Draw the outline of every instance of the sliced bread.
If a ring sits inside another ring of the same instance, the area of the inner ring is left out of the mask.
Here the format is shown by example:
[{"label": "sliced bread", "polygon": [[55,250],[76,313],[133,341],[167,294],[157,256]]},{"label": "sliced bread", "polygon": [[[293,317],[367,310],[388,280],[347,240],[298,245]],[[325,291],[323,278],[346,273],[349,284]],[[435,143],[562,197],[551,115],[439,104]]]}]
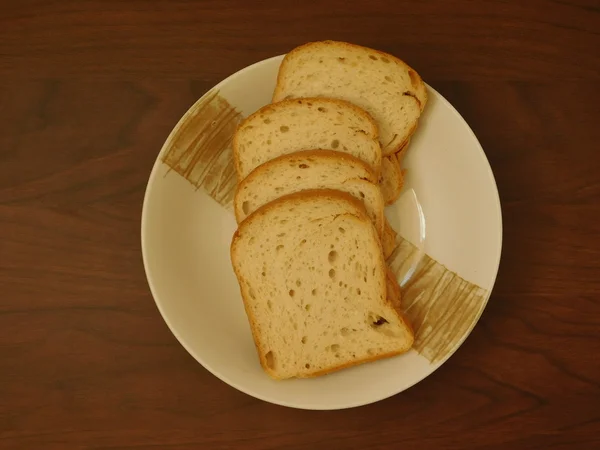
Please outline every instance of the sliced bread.
[{"label": "sliced bread", "polygon": [[316,376],[358,364],[403,353],[411,348],[414,338],[410,326],[387,296],[388,281],[379,238],[361,203],[348,194],[330,190],[314,190],[288,195],[265,205],[242,222],[234,235],[231,247],[231,258],[240,287],[261,364],[270,376],[277,379]]},{"label": "sliced bread", "polygon": [[256,168],[238,184],[234,200],[234,210],[238,223],[242,222],[246,217],[265,204],[277,198],[300,191],[312,189],[333,189],[348,193],[363,202],[370,218],[381,236],[383,231],[384,207],[383,197],[377,183],[377,179],[372,170],[362,161],[350,155],[330,150],[308,150],[280,156]]},{"label": "sliced bread", "polygon": [[378,175],[381,162],[381,149],[379,144],[377,126],[366,112],[347,102],[331,99],[301,99],[292,101],[285,101],[265,106],[244,120],[239,126],[233,138],[233,155],[239,181],[243,179],[254,169],[264,163],[281,155],[309,149],[328,149],[349,154],[363,160]]},{"label": "sliced bread", "polygon": [[404,179],[402,170],[396,154],[392,154],[384,157],[382,161],[382,168],[379,183],[384,200],[386,205],[392,205],[398,198],[404,185]]},{"label": "sliced bread", "polygon": [[286,55],[280,67],[276,86],[273,97],[274,102],[292,98],[311,97],[326,97],[346,100],[365,110],[373,117],[379,128],[379,137],[383,154],[390,155],[398,151],[408,139],[416,127],[419,118],[427,100],[426,86],[417,72],[402,61],[392,55],[364,47],[343,42],[328,41],[310,43],[296,48]]}]

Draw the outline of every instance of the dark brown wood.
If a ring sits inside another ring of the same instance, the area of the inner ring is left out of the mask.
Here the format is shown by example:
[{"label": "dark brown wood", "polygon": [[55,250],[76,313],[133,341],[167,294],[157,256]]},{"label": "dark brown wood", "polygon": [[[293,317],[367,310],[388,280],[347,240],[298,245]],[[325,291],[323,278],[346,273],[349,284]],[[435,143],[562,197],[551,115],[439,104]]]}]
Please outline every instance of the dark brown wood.
[{"label": "dark brown wood", "polygon": [[[197,449],[388,449],[392,448],[447,449],[581,449],[600,448],[600,5],[596,0],[396,1],[255,2],[232,0],[192,1],[60,1],[2,2],[0,22],[0,448],[5,449]],[[500,189],[504,219],[504,252],[496,288],[479,324],[461,349],[437,372],[408,391],[380,403],[347,411],[313,412],[288,409],[257,401],[220,382],[192,359],[171,335],[154,305],[143,272],[139,237],[141,204],[150,169],[169,130],[192,103],[219,80],[250,63],[283,52],[302,42],[324,38],[344,39],[393,52],[410,62],[459,109],[478,135],[491,162]]]}]

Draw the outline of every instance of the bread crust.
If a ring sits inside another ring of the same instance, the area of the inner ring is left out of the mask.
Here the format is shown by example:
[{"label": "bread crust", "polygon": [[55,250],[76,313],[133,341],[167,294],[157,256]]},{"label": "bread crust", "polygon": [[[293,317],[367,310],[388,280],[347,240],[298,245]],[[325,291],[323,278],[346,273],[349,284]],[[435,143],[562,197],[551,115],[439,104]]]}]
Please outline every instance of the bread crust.
[{"label": "bread crust", "polygon": [[[386,205],[392,205],[399,197],[404,183],[403,182],[402,170],[395,154],[384,156],[384,160],[383,164],[386,164],[389,170],[382,170],[380,184]],[[384,182],[390,183],[391,189],[383,188]]]}]

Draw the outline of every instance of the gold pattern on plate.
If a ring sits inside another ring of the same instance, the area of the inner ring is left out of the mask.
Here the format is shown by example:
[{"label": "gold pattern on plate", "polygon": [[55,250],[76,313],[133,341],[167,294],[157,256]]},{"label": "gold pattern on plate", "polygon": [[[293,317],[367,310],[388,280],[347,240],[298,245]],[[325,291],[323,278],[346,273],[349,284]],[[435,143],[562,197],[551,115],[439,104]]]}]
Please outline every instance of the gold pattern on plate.
[{"label": "gold pattern on plate", "polygon": [[442,361],[460,344],[475,323],[485,304],[487,291],[480,287],[463,279],[429,256],[405,239],[398,237],[396,248],[387,261],[390,269],[401,282],[401,301],[402,309],[412,325],[415,335],[414,349],[433,363]]},{"label": "gold pattern on plate", "polygon": [[237,183],[236,171],[233,162],[231,141],[236,128],[243,118],[241,114],[224,99],[220,96],[218,91],[210,91],[198,103],[193,106],[169,138],[166,151],[162,157],[162,161],[171,169],[183,177],[198,189],[201,188],[219,203],[230,210]]}]

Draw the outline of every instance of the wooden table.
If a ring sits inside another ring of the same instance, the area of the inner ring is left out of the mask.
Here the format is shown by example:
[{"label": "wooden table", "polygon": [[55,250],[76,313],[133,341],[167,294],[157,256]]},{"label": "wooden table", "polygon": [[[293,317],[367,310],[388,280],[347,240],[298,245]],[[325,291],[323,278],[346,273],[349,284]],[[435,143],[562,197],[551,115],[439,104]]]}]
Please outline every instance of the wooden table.
[{"label": "wooden table", "polygon": [[[133,1],[66,0],[2,2],[0,18],[0,449],[236,449],[467,449],[573,449],[600,448],[600,6],[597,0],[466,1],[448,0],[347,2],[343,1]],[[249,64],[286,51],[303,42],[327,38],[347,40],[392,52],[407,60],[463,114],[481,140],[499,185],[504,217],[504,251],[498,280],[485,314],[466,343],[440,370],[408,391],[380,403],[346,411],[316,412],[287,409],[258,401],[227,386],[203,369],[175,340],[160,317],[147,286],[140,253],[140,211],[147,178],[162,143],[178,119],[197,98],[224,77]]]}]

